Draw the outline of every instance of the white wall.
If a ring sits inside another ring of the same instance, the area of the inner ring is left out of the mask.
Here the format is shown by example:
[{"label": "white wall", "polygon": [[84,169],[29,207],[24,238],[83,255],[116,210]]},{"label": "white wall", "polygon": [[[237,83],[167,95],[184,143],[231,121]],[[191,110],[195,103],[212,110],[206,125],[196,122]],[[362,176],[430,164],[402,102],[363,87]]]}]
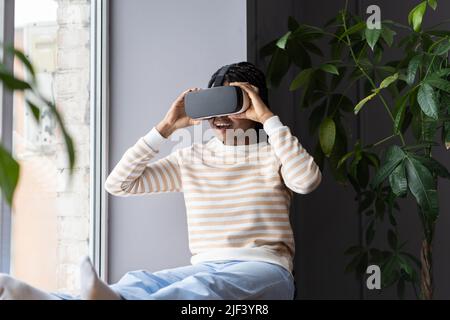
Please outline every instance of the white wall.
[{"label": "white wall", "polygon": [[[110,128],[110,169],[116,164],[124,152],[160,120],[179,93],[190,87],[205,87],[212,74],[222,65],[245,60],[247,56],[246,0],[192,0],[188,1],[172,0],[111,0],[111,95]],[[128,198],[110,197],[109,204],[110,215],[109,280],[114,283],[127,271],[141,269],[152,271],[189,264],[190,253],[188,249],[185,208],[182,193]],[[167,145],[161,151],[161,155],[166,155],[172,145]]]}]

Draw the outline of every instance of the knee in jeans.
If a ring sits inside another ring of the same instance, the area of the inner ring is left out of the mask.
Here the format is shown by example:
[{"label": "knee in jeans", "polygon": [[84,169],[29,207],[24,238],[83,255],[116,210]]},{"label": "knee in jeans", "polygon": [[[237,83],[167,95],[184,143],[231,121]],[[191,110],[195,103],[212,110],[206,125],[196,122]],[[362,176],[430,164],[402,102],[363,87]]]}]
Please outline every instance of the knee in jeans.
[{"label": "knee in jeans", "polygon": [[190,278],[208,287],[216,283],[216,278],[220,272],[217,272],[213,275],[209,273],[204,273],[200,272],[200,273],[193,275]]}]

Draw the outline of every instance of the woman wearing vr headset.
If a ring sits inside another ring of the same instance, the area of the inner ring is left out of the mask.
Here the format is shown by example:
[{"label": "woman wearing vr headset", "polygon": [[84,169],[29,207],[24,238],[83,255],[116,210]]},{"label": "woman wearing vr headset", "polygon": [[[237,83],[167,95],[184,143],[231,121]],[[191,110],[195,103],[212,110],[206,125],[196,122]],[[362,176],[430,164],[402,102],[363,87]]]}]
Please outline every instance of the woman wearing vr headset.
[{"label": "woman wearing vr headset", "polygon": [[[289,208],[293,192],[306,194],[314,190],[321,182],[321,173],[314,160],[280,120],[268,107],[268,95],[264,73],[250,63],[242,62],[222,67],[212,77],[207,87],[226,85],[240,87],[249,97],[250,105],[245,112],[228,116],[213,117],[208,120],[216,137],[203,144],[194,144],[190,147],[178,150],[157,161],[150,161],[158,152],[160,145],[165,142],[174,131],[201,123],[187,116],[184,107],[184,98],[188,93],[200,89],[194,88],[183,92],[174,102],[164,119],[125,153],[106,181],[106,191],[117,196],[133,196],[164,192],[183,192],[186,204],[192,265],[151,273],[144,271],[128,272],[118,283],[109,286],[100,280],[88,259],[81,264],[81,296],[76,298],[90,299],[292,299],[294,295],[293,261],[295,246],[289,218]],[[0,298],[3,285],[3,298],[26,298],[49,299],[71,297],[44,293],[14,279],[4,276],[0,280]],[[252,141],[247,133],[256,130],[268,136],[268,142],[259,135],[258,141]],[[236,136],[228,133],[242,132]]]}]

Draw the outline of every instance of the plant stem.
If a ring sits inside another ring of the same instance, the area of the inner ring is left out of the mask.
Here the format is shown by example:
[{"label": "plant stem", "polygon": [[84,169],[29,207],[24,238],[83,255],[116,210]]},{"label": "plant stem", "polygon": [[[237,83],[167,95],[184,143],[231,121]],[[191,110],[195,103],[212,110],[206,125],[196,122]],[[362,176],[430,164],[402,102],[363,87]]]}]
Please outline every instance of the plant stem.
[{"label": "plant stem", "polygon": [[323,34],[328,35],[339,40],[341,39],[336,35],[333,33],[325,31],[323,31]]},{"label": "plant stem", "polygon": [[422,243],[421,254],[421,265],[422,263],[421,272],[421,287],[422,299],[427,300],[431,300],[433,297],[433,288],[432,265],[432,245],[430,241],[425,238]]},{"label": "plant stem", "polygon": [[407,25],[402,24],[398,22],[392,21],[391,24],[397,27],[409,30],[411,30],[411,27]]},{"label": "plant stem", "polygon": [[427,69],[426,73],[424,77],[424,79],[426,79],[430,71],[436,57],[435,55],[434,55],[430,64]]},{"label": "plant stem", "polygon": [[[358,68],[361,72],[367,79],[371,85],[373,89],[377,89],[377,87],[373,80],[366,72],[361,66],[358,59],[357,59],[355,54],[351,45],[351,41],[349,35],[346,35],[346,39],[347,41],[346,43],[349,48],[350,53],[354,61]],[[395,123],[395,120],[391,111],[386,101],[383,96],[380,94],[378,95],[377,95],[380,99],[393,123]],[[347,32],[348,28],[347,29],[346,16],[348,5],[348,0],[346,0],[344,12],[342,13],[343,23],[344,32]],[[400,132],[398,135],[399,136],[403,146],[406,144],[403,136]]]},{"label": "plant stem", "polygon": [[398,136],[398,134],[394,134],[381,140],[370,146],[372,147],[376,147],[388,141],[393,138]]},{"label": "plant stem", "polygon": [[450,19],[448,19],[441,21],[441,22],[430,27],[425,30],[426,31],[431,31],[435,28],[441,25],[448,23],[450,23]]}]

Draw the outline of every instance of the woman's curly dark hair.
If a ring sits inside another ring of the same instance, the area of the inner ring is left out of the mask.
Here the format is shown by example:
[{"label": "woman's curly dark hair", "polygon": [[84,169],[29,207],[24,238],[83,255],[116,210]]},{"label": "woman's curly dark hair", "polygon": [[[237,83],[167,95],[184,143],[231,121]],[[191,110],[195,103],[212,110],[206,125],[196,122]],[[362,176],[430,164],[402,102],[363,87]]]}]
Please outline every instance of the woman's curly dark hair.
[{"label": "woman's curly dark hair", "polygon": [[[240,62],[238,63],[231,64],[227,72],[224,77],[224,81],[231,82],[247,82],[254,86],[258,88],[260,96],[264,103],[269,107],[268,98],[268,91],[265,74],[253,64],[249,62]],[[219,68],[212,76],[208,84],[208,88],[212,87],[221,68]],[[262,129],[262,125],[258,123],[254,126],[256,130]]]}]

